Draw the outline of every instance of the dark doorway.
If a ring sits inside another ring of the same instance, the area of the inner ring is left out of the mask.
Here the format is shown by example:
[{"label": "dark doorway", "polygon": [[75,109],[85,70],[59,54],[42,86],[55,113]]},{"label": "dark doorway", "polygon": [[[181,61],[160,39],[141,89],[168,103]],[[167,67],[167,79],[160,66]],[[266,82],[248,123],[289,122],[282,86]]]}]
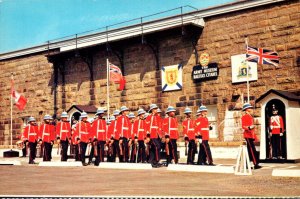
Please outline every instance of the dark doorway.
[{"label": "dark doorway", "polygon": [[[278,115],[279,115],[282,117],[284,126],[284,129],[286,129],[286,114],[285,107],[284,103],[280,100],[276,99],[272,99],[266,104],[265,113],[265,125],[266,133],[265,132],[266,139],[266,159],[272,159],[272,144],[270,134],[270,120],[272,115],[273,106],[275,106],[278,111]],[[284,135],[280,137],[280,145],[279,145],[281,153],[282,158],[286,160],[287,156],[286,149],[286,134],[289,133],[285,131],[283,134]]]}]

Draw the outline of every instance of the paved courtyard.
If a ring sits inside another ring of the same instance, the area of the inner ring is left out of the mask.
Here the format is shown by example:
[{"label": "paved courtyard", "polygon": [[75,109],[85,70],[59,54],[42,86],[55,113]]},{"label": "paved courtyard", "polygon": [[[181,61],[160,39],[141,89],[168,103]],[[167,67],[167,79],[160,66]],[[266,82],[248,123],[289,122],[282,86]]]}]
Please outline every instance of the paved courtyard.
[{"label": "paved courtyard", "polygon": [[[0,185],[0,195],[16,195],[21,196],[28,195],[43,196],[47,195],[54,196],[68,196],[72,195],[89,196],[282,196],[289,196],[291,197],[300,196],[300,178],[290,177],[275,177],[271,175],[273,169],[300,169],[300,163],[294,164],[288,163],[284,164],[266,163],[262,164],[263,168],[258,170],[254,170],[252,176],[239,176],[231,174],[204,173],[169,171],[164,167],[147,170],[135,170],[105,169],[96,167],[91,165],[84,167],[43,167],[35,165],[27,165],[27,158],[13,158],[13,160],[21,160],[22,166],[0,166],[0,174],[1,178]],[[215,159],[216,165],[234,165],[236,160],[230,159]],[[8,158],[0,158],[3,160]],[[42,161],[38,158],[37,161]]]}]

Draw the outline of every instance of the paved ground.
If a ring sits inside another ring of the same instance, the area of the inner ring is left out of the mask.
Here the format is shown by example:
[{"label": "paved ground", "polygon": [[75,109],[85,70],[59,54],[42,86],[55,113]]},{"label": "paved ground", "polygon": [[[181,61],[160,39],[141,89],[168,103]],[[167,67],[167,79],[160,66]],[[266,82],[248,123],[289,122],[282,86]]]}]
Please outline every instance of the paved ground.
[{"label": "paved ground", "polygon": [[[254,170],[253,176],[238,176],[231,174],[197,173],[168,171],[165,167],[149,170],[131,170],[101,169],[93,166],[81,167],[40,167],[36,165],[27,165],[27,158],[15,158],[12,160],[22,160],[22,166],[0,166],[0,174],[1,178],[0,185],[0,195],[57,195],[62,196],[71,195],[92,196],[90,195],[113,196],[194,196],[270,196],[291,197],[300,196],[300,178],[282,177],[272,177],[271,173],[274,168],[300,169],[300,164],[262,164],[263,168],[259,170]],[[231,165],[235,165],[235,160],[229,159],[216,159],[215,164]]]}]

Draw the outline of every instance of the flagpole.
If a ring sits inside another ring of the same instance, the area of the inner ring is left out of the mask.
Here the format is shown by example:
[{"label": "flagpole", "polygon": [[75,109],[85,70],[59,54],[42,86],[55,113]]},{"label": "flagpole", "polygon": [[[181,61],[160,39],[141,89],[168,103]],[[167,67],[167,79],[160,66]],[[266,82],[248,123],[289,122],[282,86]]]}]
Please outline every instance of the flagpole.
[{"label": "flagpole", "polygon": [[[250,92],[249,77],[249,67],[247,59],[247,55],[246,58],[246,60],[245,60],[247,67],[247,102],[250,103]],[[245,40],[247,52],[248,55],[248,39],[246,36]]]},{"label": "flagpole", "polygon": [[[12,90],[11,91],[11,101],[10,99],[11,103],[11,111],[10,110],[11,114],[11,127],[10,131],[11,129],[10,136],[10,148],[12,151],[12,128],[13,130],[12,125],[13,121],[12,123],[13,112],[13,108],[12,107],[13,107]],[[13,83],[13,72],[11,75],[11,84],[14,84]],[[11,85],[11,89],[14,89],[12,87],[14,86],[12,85]]]},{"label": "flagpole", "polygon": [[110,112],[109,107],[110,109],[109,100],[109,62],[108,58],[106,59],[107,65],[107,119],[109,119],[109,114]]}]

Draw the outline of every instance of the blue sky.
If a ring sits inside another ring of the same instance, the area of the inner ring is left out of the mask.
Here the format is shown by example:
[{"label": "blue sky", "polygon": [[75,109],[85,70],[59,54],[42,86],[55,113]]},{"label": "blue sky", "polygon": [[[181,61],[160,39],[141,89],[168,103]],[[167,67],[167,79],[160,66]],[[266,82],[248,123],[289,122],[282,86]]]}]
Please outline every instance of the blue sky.
[{"label": "blue sky", "polygon": [[[47,41],[91,30],[96,30],[102,27],[128,20],[145,16],[175,8],[187,5],[195,7],[199,9],[222,4],[234,1],[235,0],[0,0],[0,53],[12,51],[37,45],[46,43]],[[165,15],[180,14],[180,9],[165,14]],[[184,12],[192,11],[192,8],[184,7]],[[164,15],[158,15],[155,17],[163,17]]]}]

